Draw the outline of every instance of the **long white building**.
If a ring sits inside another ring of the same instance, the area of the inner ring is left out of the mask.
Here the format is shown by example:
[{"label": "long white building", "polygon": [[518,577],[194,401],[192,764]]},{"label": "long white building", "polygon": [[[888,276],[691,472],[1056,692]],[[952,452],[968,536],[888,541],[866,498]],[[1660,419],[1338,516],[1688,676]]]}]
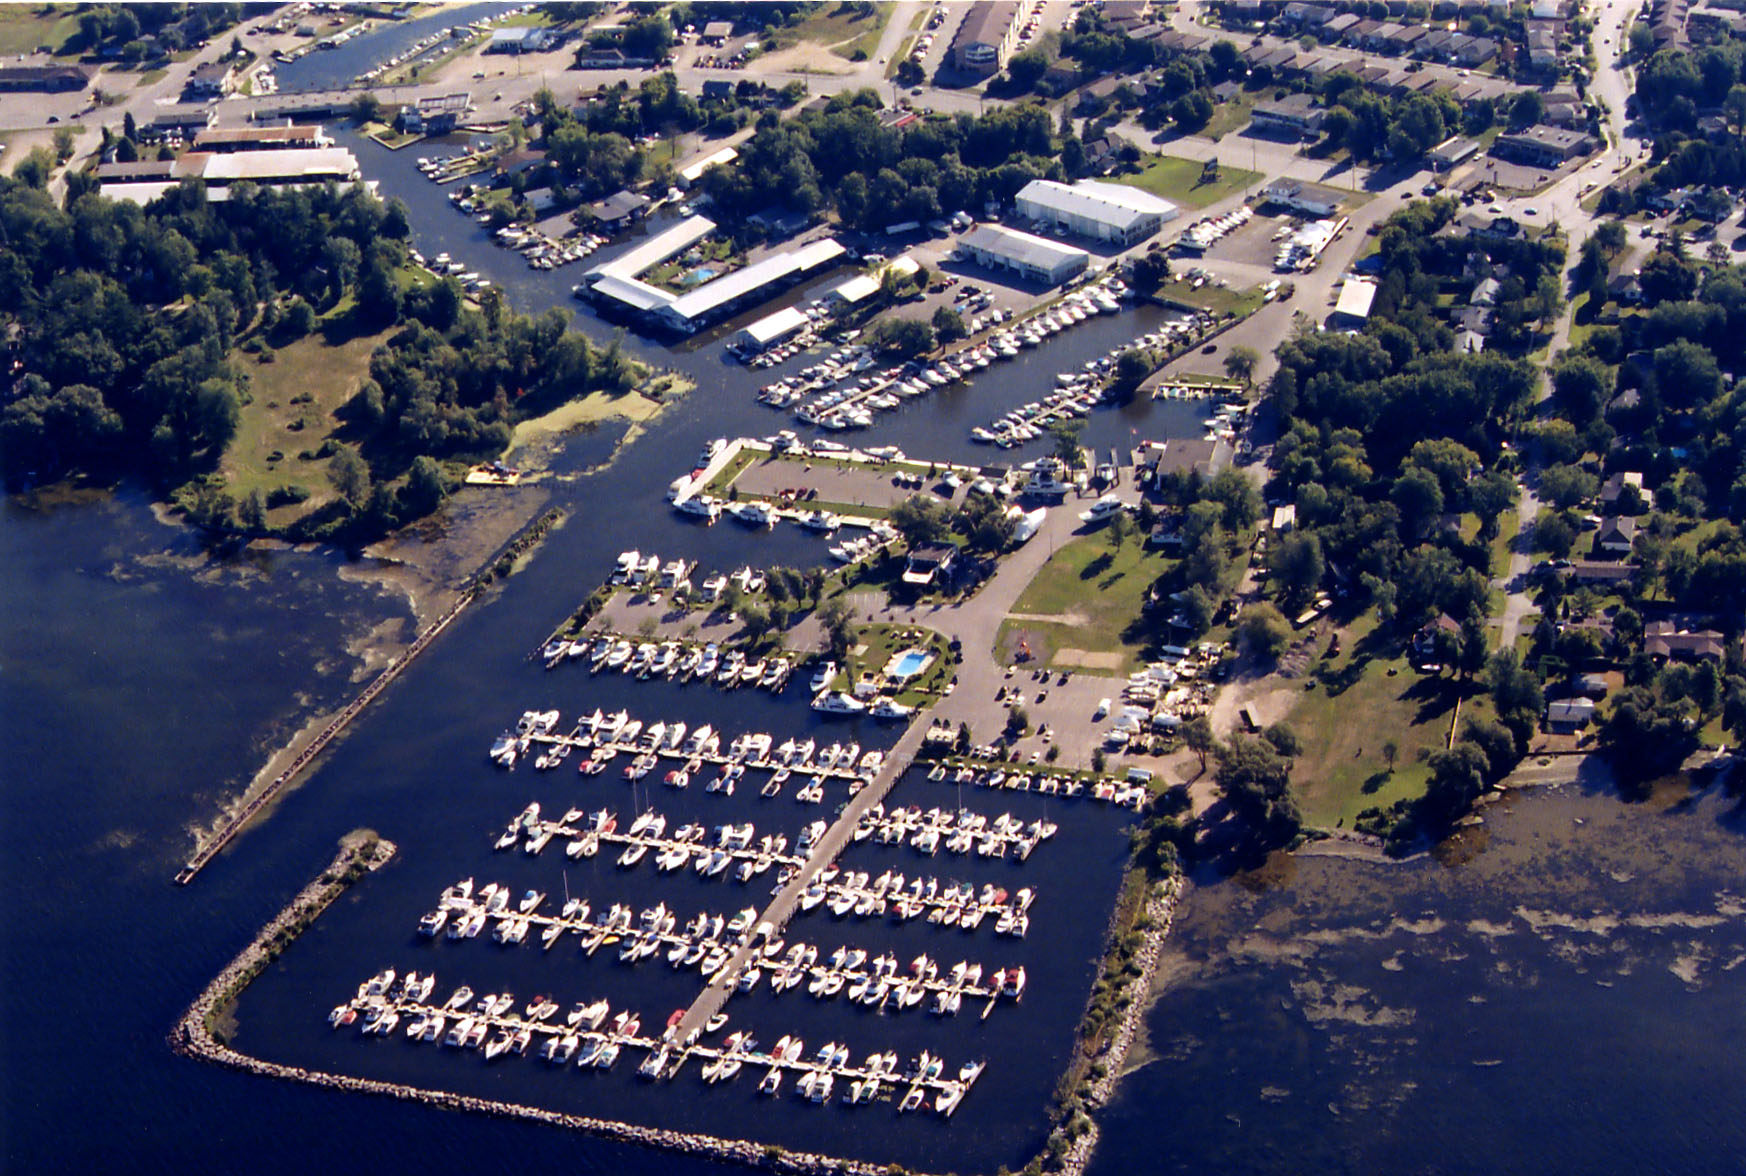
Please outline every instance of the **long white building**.
[{"label": "long white building", "polygon": [[669,328],[689,334],[753,301],[765,298],[787,283],[826,266],[844,254],[843,246],[831,238],[775,254],[678,295],[640,280],[641,274],[686,250],[716,228],[714,221],[695,215],[587,272],[576,292],[608,305],[652,319]]},{"label": "long white building", "polygon": [[1018,193],[1014,205],[1019,216],[1067,233],[1129,247],[1154,235],[1163,224],[1175,218],[1180,211],[1172,202],[1132,186],[1084,179],[1071,185],[1040,179],[1029,182]]},{"label": "long white building", "polygon": [[1088,268],[1089,253],[1050,240],[1000,226],[983,224],[962,235],[958,242],[958,252],[976,263],[991,268],[1010,270],[1029,280],[1050,286],[1058,285]]}]

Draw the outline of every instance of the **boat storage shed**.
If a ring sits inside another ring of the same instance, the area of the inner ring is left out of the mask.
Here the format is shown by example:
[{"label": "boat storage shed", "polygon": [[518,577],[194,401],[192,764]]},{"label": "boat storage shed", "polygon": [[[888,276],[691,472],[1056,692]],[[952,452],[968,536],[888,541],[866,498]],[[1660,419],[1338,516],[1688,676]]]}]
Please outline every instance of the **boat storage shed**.
[{"label": "boat storage shed", "polygon": [[1061,284],[1071,277],[1086,270],[1089,264],[1089,253],[1041,237],[995,225],[983,224],[960,236],[958,250],[963,256],[985,267],[1010,270],[1029,280],[1052,286]]},{"label": "boat storage shed", "polygon": [[1162,225],[1179,215],[1174,203],[1133,186],[1089,180],[1070,185],[1040,178],[1027,183],[1016,195],[1016,210],[1021,217],[1083,237],[1129,246],[1154,236]]},{"label": "boat storage shed", "polygon": [[1368,319],[1377,289],[1376,283],[1366,279],[1348,277],[1343,286],[1332,319],[1341,324],[1358,326]]},{"label": "boat storage shed", "polygon": [[796,307],[787,307],[757,320],[736,333],[732,341],[737,348],[746,351],[760,351],[791,336],[809,323],[808,316]]}]

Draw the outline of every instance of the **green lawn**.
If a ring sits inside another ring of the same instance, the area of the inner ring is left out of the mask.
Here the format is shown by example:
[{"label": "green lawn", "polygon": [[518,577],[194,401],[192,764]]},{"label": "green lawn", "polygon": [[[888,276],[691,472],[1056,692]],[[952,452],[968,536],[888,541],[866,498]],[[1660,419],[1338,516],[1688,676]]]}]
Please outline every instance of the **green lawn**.
[{"label": "green lawn", "polygon": [[1259,184],[1263,178],[1261,173],[1229,166],[1221,166],[1218,178],[1210,183],[1200,183],[1204,164],[1198,161],[1167,155],[1159,155],[1143,160],[1140,172],[1111,177],[1117,182],[1138,187],[1188,208],[1197,209],[1217,202]]},{"label": "green lawn", "polygon": [[863,674],[879,676],[896,654],[913,647],[924,649],[933,655],[933,661],[896,696],[899,702],[907,706],[927,705],[940,695],[947,683],[955,674],[956,666],[950,655],[946,638],[935,632],[917,627],[874,623],[857,630],[855,646],[833,683],[833,688],[848,689]]},{"label": "green lawn", "polygon": [[[1119,549],[1111,549],[1106,528],[1070,542],[1055,551],[1014,605],[1013,615],[1048,619],[1012,619],[1003,623],[998,643],[1002,654],[1024,633],[1037,660],[1055,665],[1062,650],[1118,657],[1120,661],[1102,668],[1130,670],[1140,665],[1151,635],[1140,623],[1143,601],[1150,585],[1175,564],[1174,560],[1144,546],[1139,536],[1129,537]],[[1070,653],[1060,665],[1082,665]],[[1074,509],[1071,504],[1056,509]]]},{"label": "green lawn", "polygon": [[274,362],[262,364],[257,356],[239,354],[234,362],[250,376],[249,403],[240,408],[238,432],[226,451],[221,467],[228,491],[239,499],[257,488],[265,494],[279,487],[298,487],[309,493],[306,503],[276,508],[269,517],[274,524],[288,523],[332,494],[326,475],[328,459],[301,458],[303,452],[315,453],[339,425],[334,412],[354,394],[368,372],[369,357],[390,332],[361,335],[331,346],[319,332],[271,352]]},{"label": "green lawn", "polygon": [[[1291,773],[1307,823],[1330,828],[1340,821],[1350,829],[1359,811],[1373,806],[1385,809],[1397,800],[1422,795],[1428,772],[1419,755],[1444,748],[1457,688],[1451,679],[1418,674],[1393,649],[1380,646],[1373,637],[1373,613],[1340,631],[1341,653],[1329,662],[1314,661],[1312,674],[1301,680],[1302,694],[1284,720],[1302,740],[1304,750]],[[1398,753],[1391,771],[1383,750],[1392,741]],[[1463,703],[1463,715],[1473,710],[1474,699]]]},{"label": "green lawn", "polygon": [[1206,138],[1218,140],[1227,135],[1239,131],[1249,123],[1257,95],[1243,91],[1230,101],[1215,104],[1213,117],[1199,133]]},{"label": "green lawn", "polygon": [[1189,282],[1176,282],[1160,287],[1157,293],[1159,297],[1193,309],[1203,310],[1215,315],[1230,314],[1241,316],[1257,311],[1263,303],[1263,292],[1257,287],[1239,290],[1208,283],[1195,290]]},{"label": "green lawn", "polygon": [[10,4],[0,7],[0,54],[12,55],[33,53],[44,46],[52,52],[59,53],[67,39],[78,32],[78,17],[72,6]]},{"label": "green lawn", "polygon": [[872,12],[863,12],[858,5],[840,2],[817,4],[800,22],[776,30],[777,46],[785,49],[801,42],[811,42],[826,46],[837,56],[850,60],[857,47],[863,50],[865,55],[870,56],[895,8],[895,3],[883,2],[875,4]]}]

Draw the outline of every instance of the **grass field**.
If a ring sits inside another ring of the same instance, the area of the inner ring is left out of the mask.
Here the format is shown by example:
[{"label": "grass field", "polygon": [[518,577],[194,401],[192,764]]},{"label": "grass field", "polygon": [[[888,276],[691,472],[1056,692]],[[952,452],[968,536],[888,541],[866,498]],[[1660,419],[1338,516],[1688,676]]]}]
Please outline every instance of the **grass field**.
[{"label": "grass field", "polygon": [[368,372],[369,357],[390,332],[360,335],[331,346],[319,332],[273,351],[273,363],[261,363],[254,356],[238,356],[236,365],[250,375],[250,402],[241,408],[238,430],[221,463],[227,490],[239,499],[257,488],[265,494],[279,487],[302,488],[310,495],[304,503],[274,508],[269,519],[280,525],[302,515],[333,495],[326,474],[328,460],[299,456],[317,451],[338,426],[334,413],[355,393]]},{"label": "grass field", "polygon": [[1239,193],[1263,179],[1261,173],[1228,166],[1221,167],[1217,179],[1209,183],[1200,183],[1204,164],[1198,161],[1167,155],[1159,155],[1143,160],[1140,173],[1115,176],[1114,181],[1138,187],[1188,208],[1198,209]]},{"label": "grass field", "polygon": [[1224,314],[1244,315],[1257,311],[1263,303],[1263,292],[1255,286],[1241,291],[1208,283],[1195,290],[1187,281],[1161,286],[1157,292],[1160,298],[1217,315]]},{"label": "grass field", "polygon": [[1199,133],[1203,137],[1217,141],[1227,135],[1235,133],[1247,126],[1251,119],[1253,107],[1260,95],[1242,92],[1230,101],[1215,103],[1213,117]]},{"label": "grass field", "polygon": [[[1003,623],[999,641],[1002,649],[1021,632],[1027,635],[1033,655],[1043,664],[1055,664],[1062,650],[1119,657],[1119,668],[1132,669],[1139,665],[1150,636],[1139,624],[1146,591],[1157,578],[1172,567],[1175,561],[1145,547],[1139,536],[1130,537],[1119,549],[1112,549],[1104,530],[1071,542],[1056,550],[1013,606],[1014,618]],[[1070,652],[1062,665],[1083,665]],[[1037,648],[1039,639],[1049,648]]]},{"label": "grass field", "polygon": [[[1305,747],[1292,772],[1306,821],[1314,826],[1350,828],[1359,811],[1372,806],[1386,808],[1397,800],[1421,796],[1429,773],[1420,756],[1445,747],[1458,687],[1451,679],[1421,675],[1391,648],[1383,648],[1373,639],[1373,614],[1340,631],[1341,651],[1315,678],[1306,678],[1302,694],[1284,720],[1297,734]],[[1392,740],[1397,752],[1392,771],[1387,762],[1383,747]],[[1463,704],[1463,714],[1476,713],[1472,698]]]},{"label": "grass field", "polygon": [[8,4],[0,7],[0,55],[31,54],[44,46],[58,54],[67,39],[78,32],[77,14],[71,6],[54,7],[43,5]]},{"label": "grass field", "polygon": [[863,58],[872,54],[887,23],[896,7],[892,2],[873,3],[870,13],[863,11],[861,6],[844,2],[817,5],[801,22],[777,30],[777,45],[784,50],[804,41],[825,46],[835,55],[851,61],[857,48],[863,51]]}]

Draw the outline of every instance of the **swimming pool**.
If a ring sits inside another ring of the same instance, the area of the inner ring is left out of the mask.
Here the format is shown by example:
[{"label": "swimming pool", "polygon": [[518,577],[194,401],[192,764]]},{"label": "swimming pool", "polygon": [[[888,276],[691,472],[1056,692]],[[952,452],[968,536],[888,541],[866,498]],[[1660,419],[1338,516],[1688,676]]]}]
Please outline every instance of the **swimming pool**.
[{"label": "swimming pool", "polygon": [[906,680],[919,674],[931,664],[934,655],[924,650],[912,648],[896,654],[885,670],[887,677]]}]

